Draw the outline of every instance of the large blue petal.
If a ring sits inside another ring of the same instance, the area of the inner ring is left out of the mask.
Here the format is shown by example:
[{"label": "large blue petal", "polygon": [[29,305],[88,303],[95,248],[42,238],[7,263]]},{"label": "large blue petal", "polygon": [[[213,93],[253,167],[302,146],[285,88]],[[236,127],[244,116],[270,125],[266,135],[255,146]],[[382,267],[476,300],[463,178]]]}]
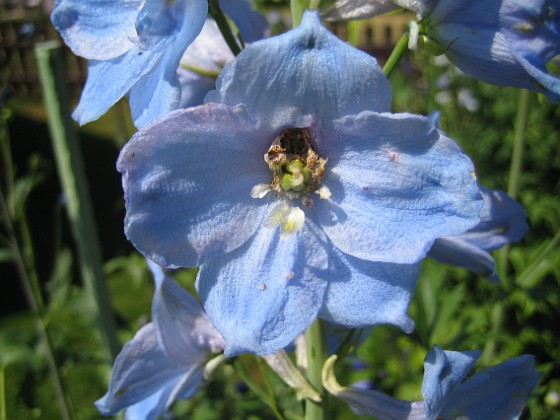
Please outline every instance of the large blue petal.
[{"label": "large blue petal", "polygon": [[65,42],[75,54],[88,59],[101,60],[106,60],[118,57],[130,49],[133,45],[130,39],[136,36],[134,23],[144,0],[58,0],[55,5],[51,17],[52,22],[61,35]]},{"label": "large blue petal", "polygon": [[519,417],[524,406],[539,380],[539,375],[534,366],[534,357],[529,355],[523,355],[488,369],[478,372],[461,385],[450,397],[440,415],[444,418],[456,418],[461,417],[473,419],[513,419]]},{"label": "large blue petal", "polygon": [[235,60],[226,66],[217,82],[217,90],[208,94],[206,101],[221,102],[231,105],[244,104],[251,115],[260,122],[276,127],[281,126],[292,120],[294,110],[301,115],[313,114],[323,121],[366,110],[389,111],[391,103],[390,85],[374,58],[344,43],[322,26],[316,13],[307,12],[301,25],[288,33],[254,43],[241,52]]},{"label": "large blue petal", "polygon": [[137,133],[121,152],[116,168],[122,172],[127,210],[125,232],[133,244],[150,259],[164,266],[197,266],[213,256],[235,249],[245,243],[254,233],[266,214],[266,201],[250,198],[253,185],[271,178],[263,157],[275,135],[255,129],[242,110],[213,104],[172,113],[159,123]]},{"label": "large blue petal", "polygon": [[225,355],[230,356],[245,352],[252,352],[260,355],[271,354],[288,345],[313,322],[322,304],[326,282],[317,275],[317,271],[323,271],[328,257],[305,226],[301,231],[285,239],[280,239],[279,229],[264,227],[260,228],[252,239],[243,246],[229,254],[202,265],[197,281],[197,287],[204,306],[217,329],[222,333],[226,343]]},{"label": "large blue petal", "polygon": [[[424,377],[421,389],[426,410],[426,418],[429,420],[434,420],[442,411],[447,406],[451,396],[456,393],[467,374],[472,368],[474,364],[480,355],[480,351],[468,351],[464,352],[446,351],[436,345],[426,356],[424,364]],[[478,403],[482,401],[488,401],[483,397]],[[482,417],[471,417],[474,418],[484,418]]]},{"label": "large blue petal", "polygon": [[408,114],[380,114],[364,112],[356,116],[347,117],[336,121],[334,127],[325,129],[318,141],[320,148],[328,151],[326,173],[323,183],[332,193],[330,200],[316,200],[314,210],[319,224],[331,240],[341,251],[363,260],[410,264],[418,261],[425,256],[438,237],[460,234],[477,224],[482,201],[474,176],[472,163],[454,142],[439,133],[427,118]]},{"label": "large blue petal", "polygon": [[244,41],[250,43],[261,39],[265,37],[269,31],[267,22],[264,16],[260,13],[253,10],[248,0],[219,0],[220,8],[234,21]]},{"label": "large blue petal", "polygon": [[325,277],[328,283],[325,299],[321,310],[320,317],[332,323],[350,328],[360,328],[378,324],[391,324],[399,327],[408,333],[412,332],[414,324],[407,314],[409,305],[415,286],[419,268],[419,264],[397,264],[372,262],[355,258],[340,252],[324,237],[323,242],[325,247],[331,251],[329,257],[329,272]]},{"label": "large blue petal", "polygon": [[131,341],[127,343],[117,357],[113,367],[111,380],[107,394],[95,404],[102,414],[109,415],[114,414],[131,405],[138,403],[164,388],[175,387],[177,383],[181,383],[187,369],[174,363],[163,350],[158,341],[154,329],[154,325],[150,323],[139,330]]}]

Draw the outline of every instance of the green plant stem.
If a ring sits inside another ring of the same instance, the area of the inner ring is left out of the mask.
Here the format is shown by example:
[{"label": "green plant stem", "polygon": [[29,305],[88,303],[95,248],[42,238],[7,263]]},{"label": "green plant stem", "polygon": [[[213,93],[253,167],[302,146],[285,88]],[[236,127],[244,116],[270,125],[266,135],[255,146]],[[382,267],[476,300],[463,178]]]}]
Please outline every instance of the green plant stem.
[{"label": "green plant stem", "polygon": [[4,366],[0,366],[0,420],[6,420],[6,408],[5,387],[5,368]]},{"label": "green plant stem", "polygon": [[310,0],[291,0],[290,5],[292,20],[292,27],[294,28],[300,25],[304,14],[305,10],[309,8]]},{"label": "green plant stem", "polygon": [[219,6],[218,0],[209,0],[209,13],[213,19],[214,19],[228,46],[234,55],[237,56],[241,51],[236,39],[226,18]]},{"label": "green plant stem", "polygon": [[[55,394],[61,410],[61,417],[65,420],[73,418],[70,402],[67,397],[62,380],[59,373],[52,344],[50,339],[43,319],[44,315],[44,309],[40,295],[40,290],[34,291],[30,277],[34,270],[30,269],[23,254],[11,220],[4,195],[0,192],[0,209],[10,245],[14,258],[14,262],[23,290],[27,304],[31,312],[34,316],[35,328],[40,341],[45,347],[47,358],[47,366],[55,388]],[[33,245],[25,243],[28,248]]]},{"label": "green plant stem", "polygon": [[82,279],[96,306],[96,316],[107,363],[111,363],[118,352],[120,347],[108,292],[103,271],[101,253],[83,160],[77,136],[70,118],[70,112],[60,43],[55,41],[36,44],[35,51],[41,84],[46,105],[50,133],[59,176],[66,200],[66,208],[78,251],[79,263]]},{"label": "green plant stem", "polygon": [[398,63],[404,55],[408,48],[409,34],[407,30],[400,38],[383,67],[383,72],[388,78],[396,67]]},{"label": "green plant stem", "polygon": [[[523,89],[519,92],[517,112],[514,129],[514,137],[507,192],[513,198],[517,197],[519,190],[522,171],[525,142],[527,125],[529,110],[530,94],[528,90]],[[492,313],[492,318],[493,324],[491,337],[486,343],[483,354],[483,360],[486,365],[490,365],[497,347],[498,338],[504,326],[505,320],[506,304],[502,298],[495,306]],[[509,278],[508,274],[509,246],[506,245],[499,251],[497,260],[503,288],[507,291],[513,287],[513,283]]]},{"label": "green plant stem", "polygon": [[327,402],[327,395],[322,384],[322,368],[327,355],[324,328],[320,320],[316,319],[314,323],[309,328],[305,333],[305,337],[307,352],[307,378],[309,382],[314,388],[321,393],[322,403],[317,403],[309,399],[305,399],[305,420],[324,420],[328,419]]}]

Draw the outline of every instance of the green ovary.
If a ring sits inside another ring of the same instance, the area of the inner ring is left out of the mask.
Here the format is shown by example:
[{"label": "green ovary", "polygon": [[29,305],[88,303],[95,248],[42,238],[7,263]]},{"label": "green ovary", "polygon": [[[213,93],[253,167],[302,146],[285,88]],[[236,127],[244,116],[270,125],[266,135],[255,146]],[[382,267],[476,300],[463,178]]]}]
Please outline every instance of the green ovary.
[{"label": "green ovary", "polygon": [[295,159],[289,162],[285,167],[281,176],[280,185],[281,183],[281,188],[285,191],[291,190],[297,192],[303,191],[305,189],[306,185],[310,178],[311,174],[311,170],[304,165],[300,160]]}]

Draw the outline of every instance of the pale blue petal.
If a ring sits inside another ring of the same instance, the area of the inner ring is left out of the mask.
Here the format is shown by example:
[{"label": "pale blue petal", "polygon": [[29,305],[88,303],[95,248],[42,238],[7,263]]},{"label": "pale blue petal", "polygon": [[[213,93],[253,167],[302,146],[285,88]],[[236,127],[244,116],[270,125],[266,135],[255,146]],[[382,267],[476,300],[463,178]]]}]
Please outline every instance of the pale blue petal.
[{"label": "pale blue petal", "polygon": [[[149,3],[155,6],[155,16],[144,17],[142,24],[147,27],[145,32],[138,29],[140,43],[146,49],[145,43],[151,48],[165,52],[155,67],[135,83],[130,92],[129,99],[133,121],[137,128],[141,128],[178,107],[181,95],[179,80],[177,74],[180,60],[189,44],[194,40],[201,31],[207,16],[207,1],[201,0],[185,0],[177,1],[170,5],[167,0],[154,0]],[[161,16],[165,17],[164,24],[158,20]]]},{"label": "pale blue petal", "polygon": [[444,418],[452,418],[463,417],[473,419],[513,419],[519,417],[524,406],[539,381],[539,375],[534,366],[534,356],[524,355],[477,373],[460,386],[457,390],[449,399],[440,416]]},{"label": "pale blue petal", "polygon": [[125,410],[125,420],[156,420],[159,416],[165,412],[166,403],[168,400],[175,387],[175,382],[170,382],[165,386],[161,387],[158,391],[137,403],[130,406]]},{"label": "pale blue petal", "polygon": [[239,31],[244,42],[250,43],[261,39],[265,37],[269,31],[267,22],[264,16],[260,13],[253,10],[248,0],[220,0],[219,3],[221,9],[233,20]]},{"label": "pale blue petal", "polygon": [[166,0],[146,0],[137,18],[135,27],[137,31],[138,37],[136,41],[139,45],[141,49],[145,51],[160,47],[161,44],[166,42],[177,30],[185,19],[185,14],[188,0],[175,0],[170,2]]},{"label": "pale blue petal", "polygon": [[438,36],[443,45],[449,45],[446,54],[450,61],[465,73],[482,81],[499,86],[510,86],[537,90],[538,86],[533,77],[528,74],[511,52],[509,43],[502,33],[497,32],[494,28],[472,31],[470,27],[464,25],[446,24],[437,29]]},{"label": "pale blue petal", "polygon": [[[430,420],[436,419],[441,412],[446,407],[450,397],[458,390],[467,374],[472,368],[474,364],[480,355],[480,351],[468,351],[464,352],[446,351],[436,345],[426,356],[424,364],[424,377],[421,389],[426,410],[426,417]],[[487,402],[485,397],[482,401]]]},{"label": "pale blue petal", "polygon": [[155,333],[154,326],[150,323],[139,330],[131,341],[127,343],[117,357],[113,367],[111,380],[107,394],[96,403],[98,410],[105,415],[113,415],[125,408],[149,397],[163,388],[176,384],[181,381],[186,369],[173,363],[160,346]]},{"label": "pale blue petal", "polygon": [[88,76],[79,103],[72,116],[80,125],[96,120],[121,98],[126,95],[135,83],[142,77],[159,61],[164,51],[156,50],[142,52],[135,44],[127,53],[115,59],[107,61],[101,61],[91,60],[88,64]]},{"label": "pale blue petal", "polygon": [[488,2],[484,1],[463,1],[437,1],[428,16],[429,22],[427,26],[434,38],[446,48],[446,54],[451,61],[464,72],[483,81],[500,86],[511,86],[530,89],[546,94],[550,99],[556,101],[560,100],[560,78],[547,72],[546,64],[560,52],[560,8],[555,0],[519,1],[509,0]]},{"label": "pale blue petal", "polygon": [[471,162],[455,143],[438,132],[427,118],[408,114],[379,114],[364,112],[358,115],[336,121],[334,127],[324,129],[318,142],[320,150],[328,150],[326,175],[322,182],[333,193],[329,200],[315,200],[314,212],[320,225],[332,242],[343,252],[363,260],[411,264],[425,257],[437,237],[459,234],[476,225],[482,203]]},{"label": "pale blue petal", "polygon": [[288,33],[252,44],[240,53],[236,59],[225,67],[217,83],[217,90],[208,94],[206,102],[221,102],[231,105],[244,104],[251,115],[260,122],[278,128],[293,120],[292,114],[296,111],[301,115],[314,114],[322,121],[360,112],[366,109],[374,111],[389,111],[391,104],[391,92],[389,83],[374,58],[350,46],[339,39],[322,26],[316,13],[307,12],[301,25]]},{"label": "pale blue petal", "polygon": [[166,53],[158,64],[154,67],[150,73],[146,74],[133,85],[129,93],[129,101],[132,119],[136,128],[143,128],[160,117],[179,107],[181,92],[181,86],[177,74],[178,60],[176,65],[172,65],[169,57],[170,53]]},{"label": "pale blue petal", "polygon": [[178,365],[187,367],[199,364],[203,364],[210,351],[217,352],[223,350],[224,344],[221,336],[211,323],[199,302],[171,278],[164,275],[160,282],[156,278],[156,287],[152,307],[152,317],[158,337],[166,354]]},{"label": "pale blue petal", "polygon": [[498,249],[509,243],[518,241],[522,239],[528,229],[527,216],[522,206],[517,202],[502,191],[494,191],[480,186],[481,192],[484,202],[480,215],[480,221],[474,228],[459,236],[464,240],[475,246],[488,251]]},{"label": "pale blue petal", "polygon": [[58,0],[55,5],[51,17],[52,22],[61,35],[64,41],[76,55],[89,59],[100,60],[106,60],[118,57],[130,49],[133,45],[130,39],[136,37],[135,21],[144,0]]},{"label": "pale blue petal", "polygon": [[206,77],[186,69],[179,69],[178,74],[181,93],[181,99],[178,108],[186,108],[200,105],[202,104],[207,93],[215,88],[215,79],[210,77]]},{"label": "pale blue petal", "polygon": [[412,332],[414,323],[407,314],[409,305],[415,286],[419,268],[419,264],[397,264],[373,262],[358,259],[342,253],[330,244],[327,249],[331,249],[329,260],[330,273],[327,275],[328,285],[320,317],[332,323],[350,328],[361,328],[378,324],[391,324],[399,327],[408,333]]},{"label": "pale blue petal", "polygon": [[254,185],[270,179],[270,171],[262,159],[275,135],[254,128],[241,109],[232,109],[215,104],[173,112],[156,124],[137,133],[123,149],[116,167],[122,174],[127,209],[125,232],[133,244],[150,259],[164,266],[197,266],[214,256],[231,251],[244,244],[254,233],[265,216],[265,200],[252,199],[250,195]]},{"label": "pale blue petal", "polygon": [[252,239],[239,249],[202,265],[197,281],[197,287],[204,306],[217,329],[222,333],[226,343],[225,353],[227,357],[246,352],[255,353],[259,355],[271,354],[288,345],[313,322],[322,304],[326,283],[318,277],[317,272],[323,272],[327,257],[304,226],[301,231],[285,239],[280,239],[279,229],[271,228],[260,228]]},{"label": "pale blue petal", "polygon": [[428,256],[440,262],[465,268],[481,275],[486,276],[493,282],[499,282],[499,278],[496,272],[496,265],[494,259],[491,254],[478,247],[473,245],[462,239],[461,235],[456,237],[439,238],[434,243],[428,254]]}]

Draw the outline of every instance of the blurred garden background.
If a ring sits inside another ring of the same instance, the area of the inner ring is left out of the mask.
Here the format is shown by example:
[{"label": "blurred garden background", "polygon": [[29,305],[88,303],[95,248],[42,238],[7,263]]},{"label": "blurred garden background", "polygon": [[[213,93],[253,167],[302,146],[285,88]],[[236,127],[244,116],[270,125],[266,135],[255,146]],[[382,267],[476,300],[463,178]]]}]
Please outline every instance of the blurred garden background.
[{"label": "blurred garden background", "polygon": [[[99,273],[92,276],[102,283],[101,291],[92,284],[83,265],[84,251],[67,212],[68,201],[57,168],[34,50],[39,43],[59,38],[47,17],[53,2],[4,0],[0,4],[0,152],[1,178],[0,225],[0,419],[92,419],[100,417],[92,403],[105,393],[114,354],[150,317],[153,282],[142,256],[137,253],[123,234],[124,205],[120,176],[114,167],[120,149],[134,132],[124,100],[99,120],[75,129],[89,189],[80,191],[90,197],[95,224],[90,225],[99,243]],[[451,350],[482,349],[483,355],[476,365],[478,370],[526,353],[534,355],[541,380],[523,415],[532,419],[560,419],[560,108],[539,95],[511,88],[496,88],[465,76],[445,60],[422,53],[407,53],[390,78],[394,93],[393,110],[425,114],[441,111],[440,126],[473,158],[481,186],[506,191],[526,208],[530,228],[523,240],[495,253],[502,284],[494,284],[468,271],[425,260],[410,312],[417,325],[414,334],[406,335],[396,328],[379,326],[349,360],[356,362],[336,374],[343,385],[366,380],[379,389],[402,399],[420,399],[424,354],[436,344]],[[240,356],[220,370],[206,389],[188,401],[179,401],[173,409],[177,418],[211,419],[296,418],[302,409],[288,397],[289,389],[254,357]],[[400,12],[361,22],[330,24],[331,31],[384,62],[412,17]],[[87,63],[61,48],[71,110],[76,104],[87,73]],[[107,343],[99,333],[99,309],[91,295],[104,292],[105,287],[111,303],[100,318],[112,319],[120,343]],[[257,6],[268,15],[274,32],[287,30],[290,12],[282,1],[259,1]],[[179,270],[174,278],[191,291],[196,270]],[[357,418],[347,407],[331,402],[337,418]],[[277,407],[270,407],[270,394],[275,397]]]}]

